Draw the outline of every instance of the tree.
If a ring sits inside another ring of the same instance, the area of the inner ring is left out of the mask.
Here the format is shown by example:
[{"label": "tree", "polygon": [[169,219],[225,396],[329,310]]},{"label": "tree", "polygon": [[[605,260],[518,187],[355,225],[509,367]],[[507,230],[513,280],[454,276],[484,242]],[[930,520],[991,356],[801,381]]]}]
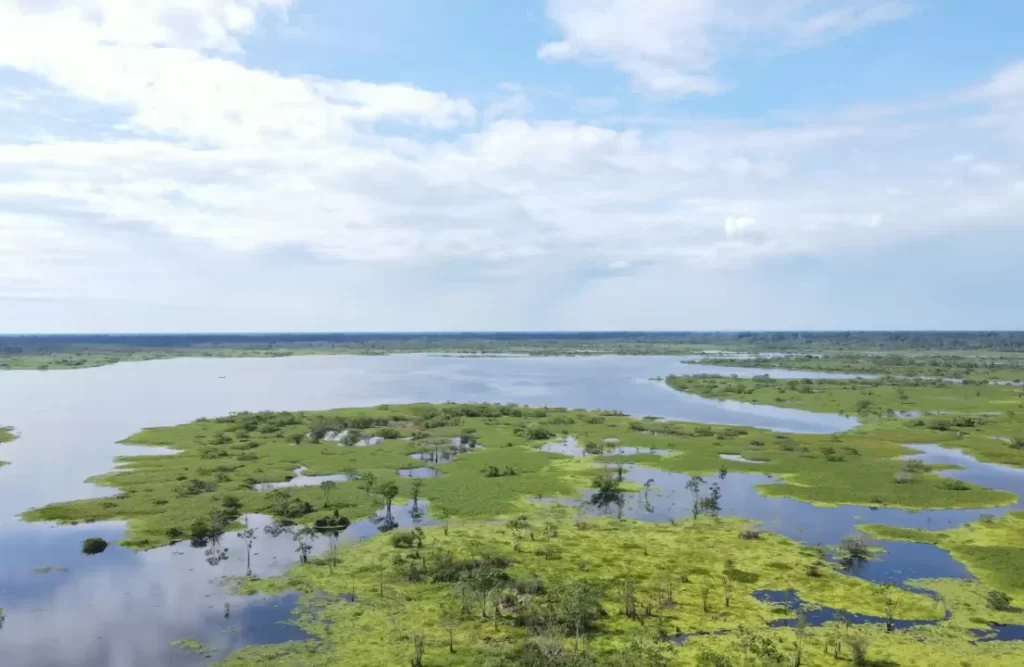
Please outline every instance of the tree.
[{"label": "tree", "polygon": [[411,490],[413,505],[414,508],[418,508],[418,503],[423,483],[422,479],[417,478],[413,480],[411,486]]},{"label": "tree", "polygon": [[721,489],[717,482],[711,485],[709,495],[700,499],[700,512],[716,519],[721,510]]},{"label": "tree", "polygon": [[415,633],[411,635],[414,651],[414,657],[412,658],[410,663],[411,667],[423,667],[423,663],[422,661],[425,650],[425,639],[423,635],[418,633]]},{"label": "tree", "polygon": [[236,496],[232,495],[228,495],[223,497],[221,504],[223,511],[231,516],[236,517],[241,513],[242,507],[242,501]]},{"label": "tree", "polygon": [[247,576],[252,577],[251,558],[251,554],[253,545],[256,539],[256,530],[250,527],[249,528],[248,517],[246,517],[243,530],[236,534],[243,542],[246,548],[246,556]]},{"label": "tree", "polygon": [[561,587],[558,591],[556,597],[558,609],[563,620],[574,637],[574,650],[579,651],[580,642],[583,638],[592,619],[596,617],[600,608],[600,590],[597,585],[586,580],[576,580]]},{"label": "tree", "polygon": [[691,510],[693,519],[695,522],[701,512],[702,490],[705,480],[700,475],[694,475],[686,482],[686,487],[690,494],[692,502]]},{"label": "tree", "polygon": [[439,611],[441,625],[444,629],[448,637],[449,653],[455,653],[454,642],[454,635],[462,619],[464,609],[464,605],[458,598],[450,597],[445,600],[441,605]]},{"label": "tree", "polygon": [[870,644],[870,640],[864,635],[858,635],[849,638],[847,643],[849,644],[851,651],[853,664],[859,667],[868,665],[867,655]]},{"label": "tree", "polygon": [[312,550],[312,540],[319,534],[312,527],[304,525],[294,533],[293,540],[298,543],[296,550],[299,554],[301,564],[307,564],[309,555]]},{"label": "tree", "polygon": [[792,667],[800,667],[802,660],[803,645],[806,634],[807,622],[806,614],[801,608],[797,613],[797,622],[795,632],[796,639],[795,644],[795,651],[792,662]]},{"label": "tree", "polygon": [[703,612],[708,612],[709,610],[708,602],[711,588],[709,584],[703,584],[699,587],[698,591],[701,598]]},{"label": "tree", "polygon": [[443,531],[445,536],[449,535],[450,522],[451,514],[447,507],[443,503],[443,499],[442,499],[440,508],[438,512],[438,517],[442,523]]},{"label": "tree", "polygon": [[840,562],[847,568],[852,568],[871,558],[871,551],[866,537],[862,533],[858,533],[844,538],[840,541],[839,551]]},{"label": "tree", "polygon": [[331,573],[333,574],[336,566],[339,560],[338,537],[339,533],[336,529],[327,531],[329,543],[328,549],[326,554],[326,558]]},{"label": "tree", "polygon": [[327,508],[330,504],[330,498],[337,486],[336,482],[331,480],[326,480],[321,482],[320,486],[325,498],[324,504]]},{"label": "tree", "polygon": [[376,475],[370,471],[361,476],[362,487],[368,496],[373,494],[376,482]]},{"label": "tree", "polygon": [[894,627],[893,625],[894,619],[900,605],[902,590],[892,584],[887,583],[883,587],[882,592],[885,609],[886,619],[886,630],[891,633]]},{"label": "tree", "polygon": [[385,515],[388,519],[392,519],[392,504],[399,491],[398,486],[393,482],[388,482],[381,486],[378,492],[385,504]]},{"label": "tree", "polygon": [[628,646],[620,652],[615,663],[615,667],[667,667],[671,664],[670,643],[662,640],[653,628],[638,626],[630,633]]},{"label": "tree", "polygon": [[635,581],[631,576],[627,576],[622,579],[620,587],[622,596],[623,609],[623,613],[627,618],[634,619],[638,618],[636,603]]}]

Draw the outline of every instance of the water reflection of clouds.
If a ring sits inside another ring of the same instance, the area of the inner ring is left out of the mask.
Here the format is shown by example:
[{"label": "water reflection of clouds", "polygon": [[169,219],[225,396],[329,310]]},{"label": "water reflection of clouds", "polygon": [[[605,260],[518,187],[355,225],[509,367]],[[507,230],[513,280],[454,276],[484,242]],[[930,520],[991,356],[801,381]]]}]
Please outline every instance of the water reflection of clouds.
[{"label": "water reflection of clouds", "polygon": [[[274,643],[304,638],[300,629],[287,624],[296,596],[276,598],[231,596],[221,578],[245,575],[245,544],[232,532],[223,537],[218,548],[227,549],[228,559],[211,568],[203,551],[182,543],[141,553],[113,546],[99,556],[71,558],[67,572],[33,573],[28,562],[20,560],[17,572],[7,571],[11,563],[5,560],[4,577],[0,582],[7,619],[0,633],[0,663],[30,667],[80,665],[84,667],[134,667],[145,664],[180,666],[205,664],[203,657],[169,645],[172,641],[188,637],[201,641],[220,656],[251,643]],[[296,545],[290,532],[271,537],[263,528],[271,523],[267,517],[252,516],[249,524],[258,530],[252,555],[253,571],[258,576],[281,575],[297,560]],[[67,532],[36,524],[38,545],[63,555],[79,545],[78,536],[103,534],[116,544],[121,528],[116,524],[77,526],[72,540]],[[337,538],[342,542],[363,539],[379,532],[373,520],[356,521]],[[395,505],[394,516],[401,527],[414,524],[412,505]],[[328,537],[317,538],[314,553],[327,549]],[[19,588],[10,581],[20,577],[33,583]],[[426,501],[419,502],[420,512],[426,511]],[[417,521],[429,523],[423,516]]]}]

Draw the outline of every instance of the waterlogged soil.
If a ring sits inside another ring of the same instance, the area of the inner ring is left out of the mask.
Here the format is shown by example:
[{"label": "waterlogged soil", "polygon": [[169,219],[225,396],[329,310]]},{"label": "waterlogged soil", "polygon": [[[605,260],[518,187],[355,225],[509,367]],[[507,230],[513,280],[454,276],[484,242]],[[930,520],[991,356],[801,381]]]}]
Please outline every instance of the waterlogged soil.
[{"label": "waterlogged soil", "polygon": [[[180,359],[79,370],[73,373],[11,372],[0,375],[0,422],[16,425],[21,439],[4,445],[4,459],[13,464],[0,469],[0,591],[5,621],[0,634],[0,663],[29,667],[72,666],[199,665],[249,644],[285,642],[307,636],[289,622],[296,598],[290,591],[276,597],[232,595],[221,579],[246,574],[246,548],[234,533],[225,535],[213,560],[207,550],[182,543],[140,553],[117,546],[125,531],[121,522],[60,526],[23,523],[16,518],[22,511],[56,502],[115,495],[116,490],[92,485],[85,479],[113,470],[117,455],[166,455],[174,451],[116,444],[140,429],[248,410],[309,410],[412,402],[487,401],[616,410],[630,414],[824,434],[856,426],[855,418],[706,399],[674,391],[650,379],[670,374],[716,372],[713,367],[681,366],[677,357],[472,358],[406,355],[393,357],[297,357],[277,359]],[[833,544],[864,522],[934,529],[954,526],[1012,508],[910,512],[890,508],[822,507],[784,498],[765,498],[754,487],[772,480],[763,475],[730,473],[722,480],[724,512],[763,522],[763,528],[812,544]],[[626,480],[640,486],[652,479],[648,493],[627,493],[619,513],[648,521],[685,520],[689,513],[685,475],[632,464],[625,467]],[[901,581],[913,577],[969,577],[964,567],[933,545],[884,541],[885,553],[856,572],[870,581]],[[296,544],[289,532],[274,536],[262,530],[270,519],[255,514],[248,519],[259,535],[249,556],[253,573],[262,577],[281,575],[297,560]],[[964,469],[943,474],[1020,494],[1024,488],[1007,467],[973,462],[969,455],[923,449],[921,459],[955,456]],[[356,521],[339,537],[343,541],[377,535],[380,522]],[[409,526],[428,520],[409,505],[395,505],[397,524]],[[112,545],[101,555],[84,556],[80,544],[86,537],[102,537]],[[305,476],[300,469],[285,486],[316,485],[325,480],[341,481],[343,476]],[[603,456],[647,454],[652,450],[607,443]],[[435,469],[422,466],[398,472],[402,477],[434,476]],[[827,373],[771,371],[775,377],[832,377]],[[203,644],[203,653],[170,644],[186,637]],[[742,378],[765,373],[763,369],[730,369]],[[314,543],[314,553],[326,550],[326,537]]]},{"label": "waterlogged soil", "polygon": [[[1018,500],[1015,504],[997,508],[977,509],[908,510],[895,508],[849,505],[821,506],[786,498],[761,495],[756,487],[775,482],[773,478],[761,474],[730,472],[706,477],[704,489],[715,482],[722,490],[722,515],[752,519],[752,527],[777,533],[811,545],[836,545],[844,538],[858,532],[858,525],[874,523],[936,531],[961,526],[987,516],[998,516],[1024,507],[1024,470],[980,462],[965,454],[933,445],[907,445],[922,452],[912,457],[928,463],[944,463],[962,466],[962,470],[944,470],[940,474],[1017,494]],[[581,505],[588,513],[657,522],[684,522],[692,518],[692,497],[686,486],[692,476],[640,465],[609,465],[613,475],[622,470],[622,482],[639,491],[624,491],[620,497],[605,498],[593,490],[584,491]],[[931,544],[896,541],[874,541],[883,551],[875,558],[858,564],[850,573],[877,583],[901,583],[909,579],[934,578],[972,578],[966,567],[947,552]],[[560,498],[540,501],[573,504],[578,502]]]}]

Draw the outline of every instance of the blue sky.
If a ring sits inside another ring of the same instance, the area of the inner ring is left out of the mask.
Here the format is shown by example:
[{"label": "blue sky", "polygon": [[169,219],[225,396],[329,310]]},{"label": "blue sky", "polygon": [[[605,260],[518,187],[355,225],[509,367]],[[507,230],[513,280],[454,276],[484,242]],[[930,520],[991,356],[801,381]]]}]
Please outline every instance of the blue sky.
[{"label": "blue sky", "polygon": [[0,0],[0,332],[690,329],[1024,328],[1024,311],[1017,307],[1024,281],[1024,67],[1024,4],[1011,0],[970,3],[947,0],[390,0],[384,3],[323,0]]}]

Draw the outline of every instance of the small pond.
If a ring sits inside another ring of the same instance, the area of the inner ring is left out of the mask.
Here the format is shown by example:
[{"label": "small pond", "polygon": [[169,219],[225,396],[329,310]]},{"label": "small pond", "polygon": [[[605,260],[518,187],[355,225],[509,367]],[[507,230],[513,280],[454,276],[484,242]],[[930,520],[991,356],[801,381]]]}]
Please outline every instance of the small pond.
[{"label": "small pond", "polygon": [[735,454],[719,454],[719,458],[728,461],[752,464],[763,464],[765,461],[751,460],[746,458],[741,455]]},{"label": "small pond", "polygon": [[676,453],[670,450],[648,447],[626,446],[615,444],[620,440],[612,438],[606,440],[601,443],[601,450],[588,451],[586,447],[574,436],[567,436],[560,440],[545,444],[539,447],[541,451],[566,455],[575,457],[594,456],[628,456],[644,454],[663,456],[671,455]]},{"label": "small pond", "polygon": [[295,477],[283,482],[273,482],[257,484],[253,486],[253,490],[258,491],[267,491],[277,489],[314,486],[319,486],[324,482],[344,482],[350,480],[350,476],[343,473],[319,476],[305,476],[306,469],[303,465],[293,471]]},{"label": "small pond", "polygon": [[437,469],[430,467],[418,467],[398,470],[398,476],[405,478],[433,478],[438,477],[442,474]]}]

